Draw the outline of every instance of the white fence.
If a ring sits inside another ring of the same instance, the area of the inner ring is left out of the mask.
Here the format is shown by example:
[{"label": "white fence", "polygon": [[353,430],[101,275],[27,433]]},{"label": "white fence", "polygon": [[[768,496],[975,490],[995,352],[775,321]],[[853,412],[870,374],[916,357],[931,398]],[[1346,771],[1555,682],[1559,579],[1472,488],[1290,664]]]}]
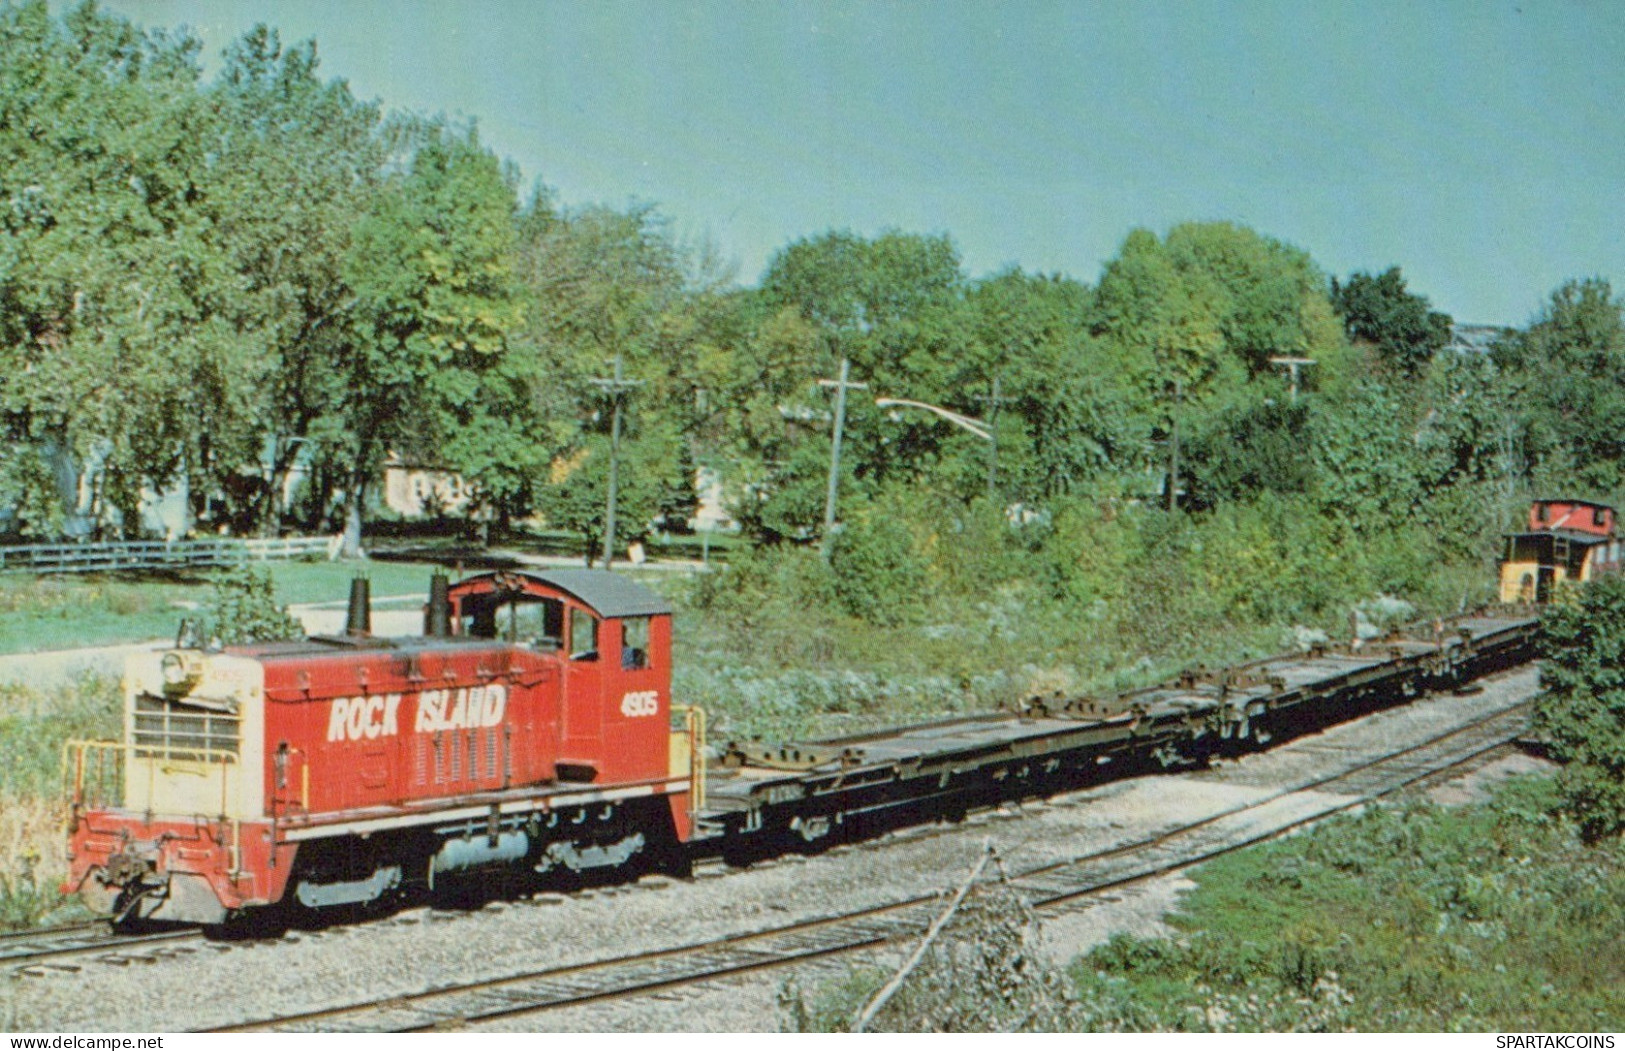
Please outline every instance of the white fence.
[{"label": "white fence", "polygon": [[36,573],[102,572],[232,565],[248,561],[312,558],[336,559],[342,539],[338,537],[300,537],[257,539],[227,538],[166,542],[121,542],[90,544],[42,544],[0,547],[0,571],[26,571]]}]

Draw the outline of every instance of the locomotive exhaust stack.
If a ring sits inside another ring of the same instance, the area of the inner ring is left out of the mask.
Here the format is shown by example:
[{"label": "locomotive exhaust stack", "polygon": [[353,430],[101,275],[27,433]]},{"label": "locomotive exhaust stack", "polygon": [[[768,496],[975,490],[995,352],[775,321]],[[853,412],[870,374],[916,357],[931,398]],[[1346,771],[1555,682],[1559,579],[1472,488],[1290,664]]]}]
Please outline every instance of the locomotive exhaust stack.
[{"label": "locomotive exhaust stack", "polygon": [[426,637],[443,638],[451,635],[451,610],[449,596],[449,579],[445,574],[437,572],[431,576],[429,600],[425,612],[425,620],[424,633]]},{"label": "locomotive exhaust stack", "polygon": [[371,636],[370,580],[366,577],[358,575],[351,580],[345,635],[357,637]]}]

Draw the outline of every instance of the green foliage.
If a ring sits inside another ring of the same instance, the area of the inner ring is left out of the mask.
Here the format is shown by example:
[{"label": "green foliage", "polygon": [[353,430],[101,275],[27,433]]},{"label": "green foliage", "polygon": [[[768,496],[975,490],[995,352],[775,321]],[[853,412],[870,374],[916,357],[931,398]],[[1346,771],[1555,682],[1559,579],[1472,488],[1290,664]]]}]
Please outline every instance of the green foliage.
[{"label": "green foliage", "polygon": [[1178,937],[1152,940],[1121,936],[1088,954],[1074,970],[1084,1000],[1111,996],[1135,1002],[1145,1028],[1190,1030],[1537,1031],[1562,1028],[1616,1029],[1625,1017],[1625,979],[1615,933],[1625,916],[1625,853],[1583,846],[1573,826],[1547,816],[1555,797],[1550,779],[1523,779],[1499,788],[1492,803],[1454,810],[1422,805],[1380,808],[1324,824],[1311,832],[1251,849],[1199,867],[1196,886],[1173,918]]},{"label": "green foliage", "polygon": [[1450,339],[1452,320],[1449,315],[1432,311],[1426,297],[1408,292],[1400,267],[1392,267],[1376,278],[1364,273],[1354,273],[1343,286],[1333,279],[1331,289],[1332,302],[1343,317],[1349,336],[1375,345],[1381,358],[1391,369],[1408,376],[1420,375],[1434,356]]},{"label": "green foliage", "polygon": [[21,442],[10,442],[0,453],[0,535],[13,534],[27,540],[48,540],[58,535],[65,515],[59,490],[41,449]]},{"label": "green foliage", "polygon": [[849,614],[880,625],[902,624],[916,618],[923,606],[926,571],[925,561],[917,552],[908,526],[885,507],[872,507],[852,517],[834,539],[830,552],[835,594]]},{"label": "green foliage", "polygon": [[[594,558],[601,554],[607,511],[610,441],[605,435],[586,435],[578,449],[563,455],[554,465],[548,480],[536,487],[535,507],[551,525],[574,533],[581,537],[583,553]],[[671,453],[668,445],[649,435],[642,440],[623,444],[617,471],[617,558],[623,557],[626,543],[647,535],[654,519],[663,511],[670,477],[661,474],[682,461]]]},{"label": "green foliage", "polygon": [[[1115,935],[1058,975],[1032,953],[1035,919],[1017,900],[996,890],[974,894],[873,1023],[876,1030],[909,1031],[1613,1031],[1625,1020],[1625,959],[1617,950],[1619,924],[1625,920],[1625,854],[1614,844],[1604,849],[1583,846],[1573,826],[1548,816],[1555,792],[1550,779],[1524,778],[1499,786],[1491,802],[1455,810],[1420,804],[1375,808],[1324,823],[1310,832],[1232,854],[1195,869],[1196,886],[1169,920],[1177,930],[1168,938]],[[799,1031],[843,1031],[890,975],[863,968],[811,991],[788,984],[779,996],[787,1028]]]},{"label": "green foliage", "polygon": [[86,674],[67,684],[44,688],[0,682],[0,790],[15,797],[57,797],[61,789],[61,747],[70,739],[97,740],[117,739],[121,731],[121,705],[117,678]]},{"label": "green foliage", "polygon": [[1162,397],[1163,389],[1179,379],[1188,395],[1200,401],[1268,370],[1267,358],[1277,355],[1314,357],[1337,337],[1326,326],[1324,280],[1306,253],[1245,228],[1226,223],[1188,223],[1174,227],[1162,242],[1147,230],[1135,230],[1102,276],[1093,312],[1093,330],[1126,350],[1125,365],[1146,397]]},{"label": "green foliage", "polygon": [[206,607],[206,636],[225,645],[300,639],[306,636],[302,624],[276,601],[274,585],[270,573],[245,564],[219,576],[214,583],[212,596]]},{"label": "green foliage", "polygon": [[86,675],[75,682],[45,689],[0,682],[0,930],[33,926],[46,921],[74,919],[75,906],[65,901],[57,888],[65,875],[61,840],[66,801],[63,797],[62,749],[69,740],[116,740],[122,727],[119,682],[115,679]]},{"label": "green foliage", "polygon": [[1542,655],[1541,682],[1544,692],[1539,704],[1538,725],[1551,740],[1554,756],[1566,764],[1558,780],[1565,806],[1574,814],[1588,838],[1617,837],[1625,827],[1625,576],[1606,575],[1546,608],[1542,616]]},{"label": "green foliage", "polygon": [[1496,346],[1495,361],[1517,386],[1528,422],[1528,445],[1522,450],[1527,466],[1545,466],[1544,476],[1603,493],[1618,491],[1621,465],[1625,455],[1618,436],[1625,432],[1625,305],[1604,279],[1565,282],[1552,296],[1535,323]]},{"label": "green foliage", "polygon": [[498,160],[480,144],[474,129],[454,130],[441,124],[406,121],[393,129],[410,155],[405,167],[383,182],[357,227],[343,269],[357,299],[358,336],[345,350],[342,445],[349,458],[349,551],[358,549],[362,496],[388,450],[460,468],[482,503],[499,503],[514,496],[537,467],[526,413],[530,363],[511,353],[508,339],[523,318],[512,268],[517,206],[512,185]]}]

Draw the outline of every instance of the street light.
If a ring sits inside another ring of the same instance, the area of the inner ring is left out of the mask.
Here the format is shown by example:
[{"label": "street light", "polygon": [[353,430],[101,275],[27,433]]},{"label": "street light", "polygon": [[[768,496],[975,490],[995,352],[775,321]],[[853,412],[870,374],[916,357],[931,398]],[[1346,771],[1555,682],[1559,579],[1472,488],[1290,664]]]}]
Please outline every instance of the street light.
[{"label": "street light", "polygon": [[985,440],[994,441],[993,437],[985,421],[960,414],[939,406],[912,400],[891,398],[877,398],[874,403],[878,407],[906,407],[926,410],[971,433]]},{"label": "street light", "polygon": [[[836,389],[836,409],[833,432],[831,467],[828,482],[822,549],[828,559],[834,529],[839,470],[839,459],[845,413],[845,394],[848,389],[865,389],[868,385],[849,380],[849,361],[843,360],[839,380],[821,379],[818,384]],[[914,408],[927,411],[987,441],[997,442],[985,421],[964,415],[942,407],[914,400],[894,398],[875,398],[874,405],[883,408]]]}]

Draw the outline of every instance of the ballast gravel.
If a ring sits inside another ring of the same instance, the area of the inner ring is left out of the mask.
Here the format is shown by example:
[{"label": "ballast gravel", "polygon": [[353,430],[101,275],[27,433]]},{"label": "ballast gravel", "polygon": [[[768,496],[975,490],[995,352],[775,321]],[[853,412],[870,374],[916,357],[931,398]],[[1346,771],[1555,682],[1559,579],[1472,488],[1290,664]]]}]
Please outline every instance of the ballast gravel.
[{"label": "ballast gravel", "polygon": [[[1437,735],[1482,714],[1507,708],[1535,695],[1536,671],[1528,666],[1488,680],[1477,694],[1439,696],[1374,714],[1208,770],[1121,780],[1053,799],[976,814],[958,826],[933,826],[808,857],[793,856],[736,871],[707,866],[690,881],[652,877],[628,886],[493,905],[467,914],[414,910],[380,921],[254,942],[189,944],[165,959],[122,966],[84,959],[38,977],[0,974],[0,1030],[166,1032],[232,1024],[713,939],[952,889],[968,874],[988,840],[1011,873],[1131,843],[1264,797],[1325,770]],[[621,1000],[517,1016],[481,1028],[515,1031],[775,1031],[786,1017],[777,1000],[788,979],[809,990],[842,974],[852,962],[891,967],[908,946]],[[1187,882],[1177,873],[1115,890],[1095,904],[1043,921],[1043,947],[1063,961],[1121,931],[1155,934]],[[1273,812],[1307,811],[1319,803],[1307,791],[1261,809]],[[1279,817],[1255,812],[1245,817],[1265,828]]]}]

